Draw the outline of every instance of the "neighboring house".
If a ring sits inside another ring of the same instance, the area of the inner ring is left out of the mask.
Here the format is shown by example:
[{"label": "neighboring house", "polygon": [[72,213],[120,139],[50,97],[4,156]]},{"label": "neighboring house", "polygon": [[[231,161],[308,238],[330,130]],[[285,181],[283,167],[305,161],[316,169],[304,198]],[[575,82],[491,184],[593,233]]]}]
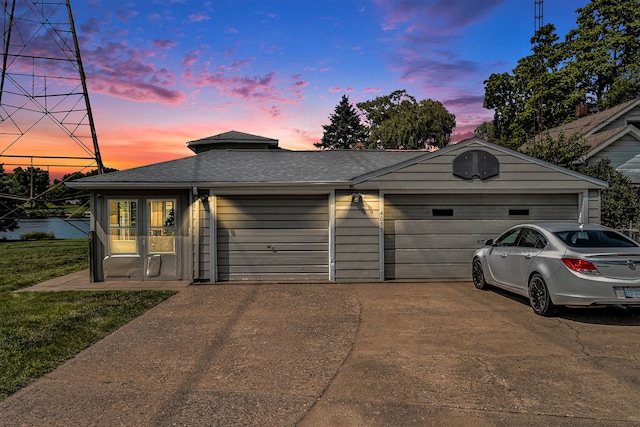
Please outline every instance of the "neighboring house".
[{"label": "neighboring house", "polygon": [[90,250],[92,280],[192,280],[197,282],[298,280],[347,282],[356,281],[470,279],[470,260],[474,250],[509,226],[530,221],[561,221],[600,222],[600,191],[607,187],[606,183],[475,138],[433,152],[419,151],[344,150],[334,151],[290,151],[277,148],[276,140],[233,132],[187,143],[197,154],[190,157],[81,179],[67,184],[72,187],[91,190],[92,216]]},{"label": "neighboring house", "polygon": [[564,125],[549,129],[550,136],[556,140],[562,132],[567,139],[575,134],[582,136],[591,149],[584,159],[586,164],[594,164],[605,158],[611,159],[611,166],[626,174],[635,185],[640,185],[640,98],[638,98],[597,113],[585,115],[587,111],[583,107],[576,110],[578,118]]}]

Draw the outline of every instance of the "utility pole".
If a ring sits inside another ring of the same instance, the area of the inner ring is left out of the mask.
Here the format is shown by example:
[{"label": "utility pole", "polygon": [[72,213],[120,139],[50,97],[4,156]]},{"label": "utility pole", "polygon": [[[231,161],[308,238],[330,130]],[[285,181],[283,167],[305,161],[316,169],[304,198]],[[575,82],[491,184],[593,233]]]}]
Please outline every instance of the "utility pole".
[{"label": "utility pole", "polygon": [[[534,86],[533,90],[534,104],[534,139],[533,137],[534,146],[538,141],[541,143],[543,139],[544,127],[544,121],[543,116],[544,114],[543,77],[545,73],[545,69],[544,58],[539,58],[540,63],[535,63],[534,74]],[[544,24],[543,21],[543,0],[534,0],[534,35],[538,33]]]}]

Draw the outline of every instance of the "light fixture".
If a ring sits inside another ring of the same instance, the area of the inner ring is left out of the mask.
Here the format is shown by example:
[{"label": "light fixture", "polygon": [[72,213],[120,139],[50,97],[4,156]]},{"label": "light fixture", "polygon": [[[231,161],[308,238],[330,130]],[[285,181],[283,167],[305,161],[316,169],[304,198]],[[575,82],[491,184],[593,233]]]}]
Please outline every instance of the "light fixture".
[{"label": "light fixture", "polygon": [[352,193],[351,198],[353,203],[358,203],[362,202],[362,194],[360,193]]}]

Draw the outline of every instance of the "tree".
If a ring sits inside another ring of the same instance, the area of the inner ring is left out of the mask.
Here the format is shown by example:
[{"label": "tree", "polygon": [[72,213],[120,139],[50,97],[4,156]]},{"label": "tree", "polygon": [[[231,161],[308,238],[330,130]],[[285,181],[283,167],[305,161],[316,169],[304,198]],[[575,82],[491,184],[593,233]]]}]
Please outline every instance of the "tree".
[{"label": "tree", "polygon": [[13,230],[17,227],[17,223],[14,218],[20,215],[21,211],[19,207],[23,202],[17,199],[12,195],[9,192],[7,180],[8,175],[4,171],[3,165],[0,163],[0,231]]},{"label": "tree", "polygon": [[519,60],[512,73],[492,74],[485,82],[485,91],[484,108],[494,109],[493,133],[488,140],[514,149],[524,144],[543,129],[557,126],[572,118],[579,100],[574,100],[570,95],[574,93],[575,81],[565,67],[567,53],[566,45],[560,41],[552,24],[546,24],[531,39],[533,54]]},{"label": "tree", "polygon": [[562,132],[557,139],[553,139],[547,131],[542,141],[537,143],[530,143],[524,146],[522,151],[527,155],[570,169],[575,169],[578,161],[589,152],[590,148],[586,143],[583,138],[577,135],[573,135],[567,139]]},{"label": "tree", "polygon": [[26,169],[17,166],[12,174],[8,174],[7,179],[8,192],[12,195],[22,197],[25,199],[30,200],[32,207],[45,205],[46,198],[41,196],[47,191],[50,181],[48,172],[39,168],[29,167]]},{"label": "tree", "polygon": [[567,39],[570,59],[568,67],[578,80],[574,93],[602,110],[636,97],[640,94],[640,0],[593,0],[585,6],[578,9],[577,28],[568,32]]},{"label": "tree", "polygon": [[449,113],[441,102],[428,99],[418,102],[404,90],[397,90],[388,95],[375,98],[374,100],[358,103],[357,107],[362,111],[369,128],[369,145],[375,147],[399,149],[422,149],[429,145],[444,147],[450,142],[450,137],[455,125],[455,116]]},{"label": "tree", "polygon": [[637,223],[640,215],[640,199],[638,195],[638,191],[629,178],[621,172],[610,166],[610,159],[603,159],[598,163],[580,168],[579,172],[592,177],[605,181],[609,183],[609,188],[602,191],[601,210],[601,224],[614,228],[627,228],[630,224]]},{"label": "tree", "polygon": [[531,38],[532,54],[519,60],[512,73],[492,74],[485,82],[484,108],[494,109],[493,129],[489,136],[490,141],[512,148],[517,148],[543,129],[557,126],[574,119],[576,106],[582,103],[590,104],[602,110],[640,95],[640,0],[594,0],[578,10],[577,27],[569,32],[563,42],[555,33],[555,28],[551,23],[544,26]]},{"label": "tree", "polygon": [[365,142],[367,138],[367,132],[365,127],[362,123],[355,108],[351,104],[347,96],[343,95],[341,101],[336,107],[334,112],[330,117],[330,125],[323,125],[324,133],[321,142],[313,144],[318,148],[332,150],[341,149],[351,149],[355,148],[356,144]]}]

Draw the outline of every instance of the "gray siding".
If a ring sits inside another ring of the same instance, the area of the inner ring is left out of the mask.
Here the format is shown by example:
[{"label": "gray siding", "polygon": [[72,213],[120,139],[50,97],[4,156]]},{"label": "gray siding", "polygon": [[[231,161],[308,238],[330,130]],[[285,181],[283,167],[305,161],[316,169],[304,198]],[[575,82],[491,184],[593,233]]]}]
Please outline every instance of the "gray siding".
[{"label": "gray siding", "polygon": [[337,191],[335,199],[335,275],[336,281],[349,281],[380,280],[380,234],[379,229],[380,219],[379,198],[377,192],[362,192],[363,200],[359,203],[353,203],[351,197],[352,191]]},{"label": "gray siding", "polygon": [[[589,158],[589,164],[594,164],[605,158],[610,159],[612,167],[617,168],[635,158],[640,154],[640,142],[631,135],[627,134]],[[636,166],[640,165],[640,158],[635,160]],[[631,162],[627,166],[631,169]]]},{"label": "gray siding", "polygon": [[203,202],[197,199],[194,203],[193,215],[193,222],[192,220],[194,233],[193,246],[194,254],[193,261],[194,277],[200,281],[207,281],[211,280],[211,240],[210,236],[211,231],[210,222],[210,206],[209,201]]},{"label": "gray siding", "polygon": [[588,213],[588,223],[601,224],[601,192],[597,190],[589,190],[588,195],[589,202]]},{"label": "gray siding", "polygon": [[217,226],[216,227],[218,280],[329,280],[329,236],[328,225],[329,219],[328,196],[217,196],[216,207]]},{"label": "gray siding", "polygon": [[548,191],[565,192],[569,190],[585,190],[593,186],[576,176],[554,170],[542,165],[478,144],[470,144],[464,150],[476,149],[480,148],[493,154],[498,160],[500,164],[500,176],[482,181],[477,179],[471,180],[465,180],[455,177],[452,173],[452,162],[463,150],[455,150],[429,158],[420,163],[406,167],[372,179],[358,185],[357,189],[380,189],[386,192],[435,191],[448,192],[453,191],[465,193],[488,192],[503,192]]},{"label": "gray siding", "polygon": [[578,194],[460,194],[456,195],[385,195],[385,220],[384,225],[385,243],[385,279],[469,279],[471,258],[475,249],[479,248],[485,240],[495,237],[508,227],[525,222],[556,220],[561,221],[578,221]]}]

